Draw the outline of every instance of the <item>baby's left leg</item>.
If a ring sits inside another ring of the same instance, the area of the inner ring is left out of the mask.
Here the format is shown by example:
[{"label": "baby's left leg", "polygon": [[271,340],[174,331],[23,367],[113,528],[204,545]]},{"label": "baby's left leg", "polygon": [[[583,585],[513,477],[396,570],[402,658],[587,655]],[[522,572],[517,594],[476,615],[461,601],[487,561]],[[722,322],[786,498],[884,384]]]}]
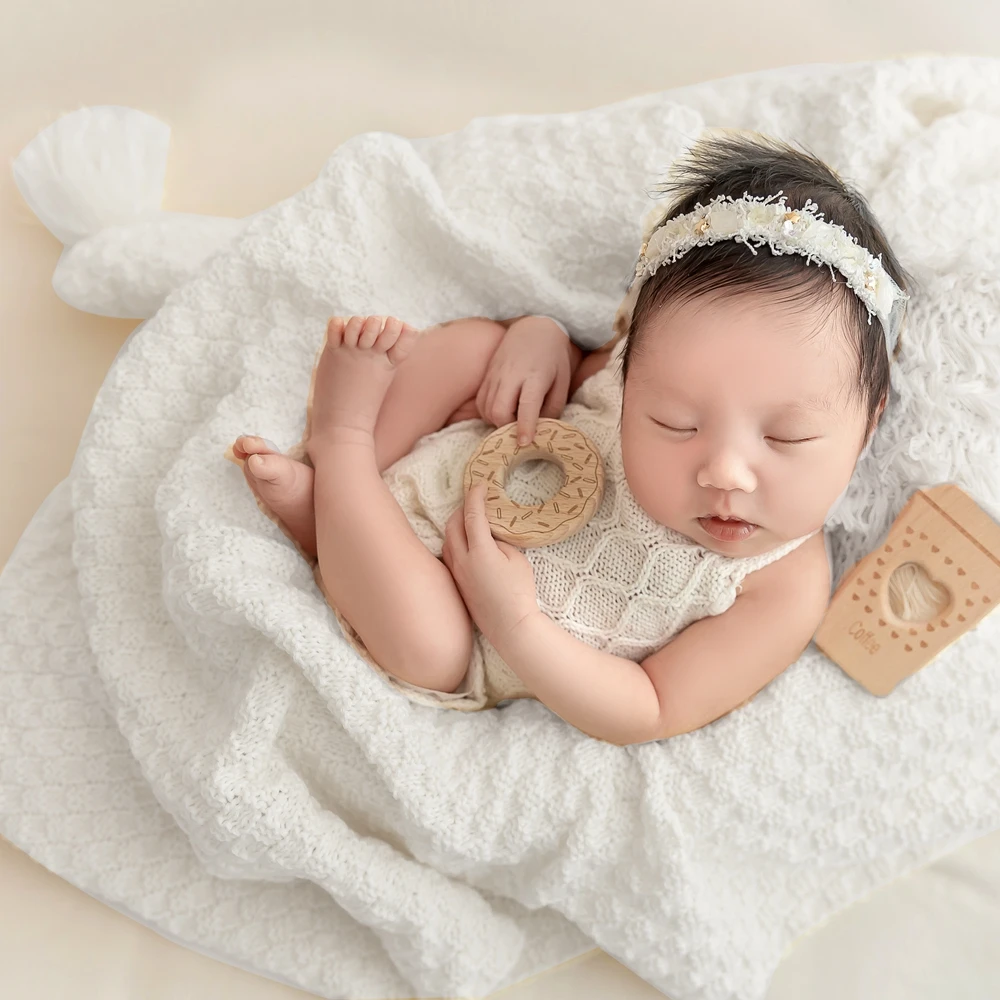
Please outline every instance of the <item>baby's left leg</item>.
[{"label": "baby's left leg", "polygon": [[465,676],[472,650],[473,628],[462,598],[448,569],[420,541],[382,478],[376,454],[375,427],[387,392],[412,343],[398,320],[389,319],[370,347],[345,345],[342,330],[331,325],[317,368],[308,451],[313,466],[317,551],[321,575],[329,600],[355,629],[374,660],[388,672],[417,686],[452,692]]}]

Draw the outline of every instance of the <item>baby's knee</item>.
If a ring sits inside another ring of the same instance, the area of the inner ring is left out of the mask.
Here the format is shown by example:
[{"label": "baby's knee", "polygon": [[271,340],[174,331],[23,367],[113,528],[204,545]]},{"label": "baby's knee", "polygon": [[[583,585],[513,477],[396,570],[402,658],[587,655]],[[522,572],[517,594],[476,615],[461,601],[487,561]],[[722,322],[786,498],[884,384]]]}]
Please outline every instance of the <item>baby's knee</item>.
[{"label": "baby's knee", "polygon": [[428,689],[444,692],[453,692],[461,683],[467,672],[472,656],[474,636],[471,621],[462,621],[430,623],[425,621],[412,630],[402,630],[392,656],[392,662],[385,665],[388,670],[399,678]]}]

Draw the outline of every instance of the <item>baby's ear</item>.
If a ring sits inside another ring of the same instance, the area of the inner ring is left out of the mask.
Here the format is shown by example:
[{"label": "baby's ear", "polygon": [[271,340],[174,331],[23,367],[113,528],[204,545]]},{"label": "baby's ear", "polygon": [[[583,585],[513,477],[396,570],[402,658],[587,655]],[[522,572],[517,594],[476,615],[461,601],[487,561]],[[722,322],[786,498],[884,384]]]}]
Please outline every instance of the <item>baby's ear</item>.
[{"label": "baby's ear", "polygon": [[885,409],[887,402],[887,393],[882,395],[882,397],[874,416],[874,423],[877,425]]},{"label": "baby's ear", "polygon": [[874,414],[863,444],[859,458],[867,453],[869,449],[879,422],[885,409],[887,402],[887,394],[884,394],[879,403]]}]

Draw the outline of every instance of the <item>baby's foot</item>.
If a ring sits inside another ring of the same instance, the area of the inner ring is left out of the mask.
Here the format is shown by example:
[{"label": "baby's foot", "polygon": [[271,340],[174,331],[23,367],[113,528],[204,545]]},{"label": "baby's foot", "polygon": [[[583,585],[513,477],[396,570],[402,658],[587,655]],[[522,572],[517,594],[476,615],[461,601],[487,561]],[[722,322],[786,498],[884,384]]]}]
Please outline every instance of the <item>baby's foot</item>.
[{"label": "baby's foot", "polygon": [[253,493],[282,523],[299,547],[309,556],[316,557],[316,532],[313,496],[313,468],[282,455],[262,438],[254,436],[240,436],[232,446],[233,456],[242,463],[245,477]]},{"label": "baby's foot", "polygon": [[406,358],[418,336],[415,328],[393,317],[354,317],[347,320],[336,316],[329,321],[326,341],[316,368],[310,426],[307,445],[310,451],[332,441],[372,440],[379,411],[399,365]]}]

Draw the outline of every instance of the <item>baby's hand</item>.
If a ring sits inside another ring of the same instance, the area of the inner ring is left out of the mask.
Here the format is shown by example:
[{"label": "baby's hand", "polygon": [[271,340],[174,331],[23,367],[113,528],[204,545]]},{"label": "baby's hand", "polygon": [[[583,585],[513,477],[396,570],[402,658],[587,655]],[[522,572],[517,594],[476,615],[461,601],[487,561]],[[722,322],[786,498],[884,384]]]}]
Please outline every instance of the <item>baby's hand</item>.
[{"label": "baby's hand", "polygon": [[476,398],[476,403],[480,417],[498,427],[518,420],[518,443],[524,445],[533,441],[539,417],[559,418],[566,403],[572,374],[575,348],[567,336],[554,322],[544,317],[532,316],[520,319],[509,328],[491,360]]},{"label": "baby's hand", "polygon": [[514,547],[493,539],[485,508],[486,488],[481,482],[468,491],[463,507],[457,509],[447,523],[442,554],[442,559],[451,574],[473,620],[482,633],[495,645],[500,644],[526,617],[539,610],[531,565],[523,553]]}]

